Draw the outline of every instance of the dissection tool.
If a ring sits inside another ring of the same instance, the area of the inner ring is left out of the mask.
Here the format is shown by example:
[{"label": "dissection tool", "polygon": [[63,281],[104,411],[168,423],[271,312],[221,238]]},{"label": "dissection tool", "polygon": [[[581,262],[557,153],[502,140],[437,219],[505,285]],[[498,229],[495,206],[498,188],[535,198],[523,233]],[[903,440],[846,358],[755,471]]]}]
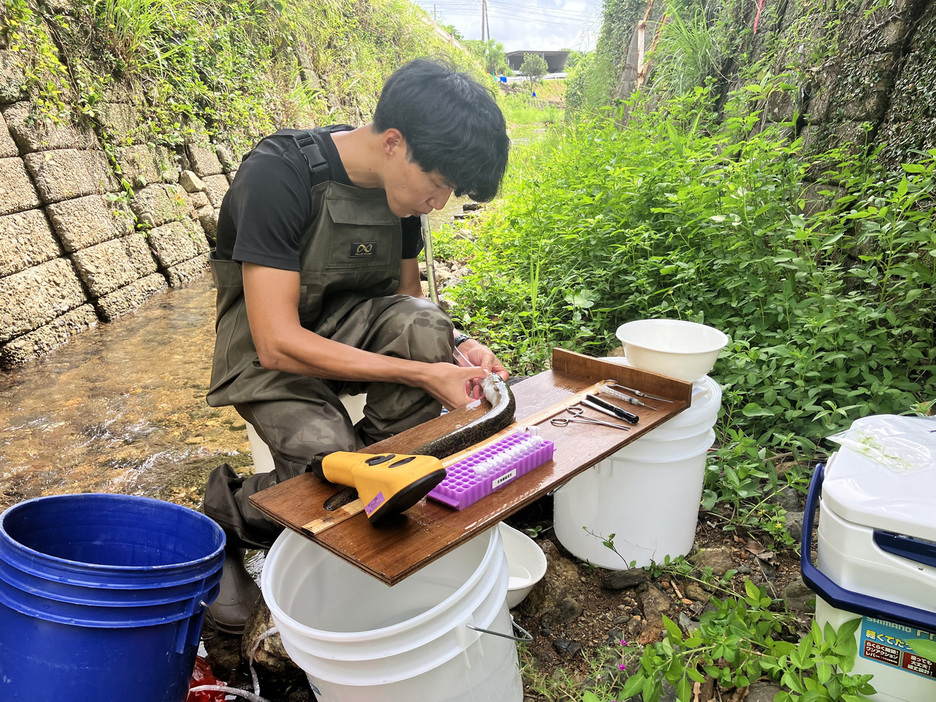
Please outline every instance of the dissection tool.
[{"label": "dissection tool", "polygon": [[614,405],[591,394],[587,394],[583,403],[600,408],[612,413],[615,416],[632,424],[637,424],[639,420],[638,415],[627,411]]},{"label": "dissection tool", "polygon": [[389,516],[401,513],[418,502],[446,477],[446,472],[441,461],[435,457],[420,455],[383,454],[375,455],[353,452],[333,452],[322,459],[322,469],[325,479],[330,482],[355,488],[364,506],[364,510],[371,523],[377,523]]},{"label": "dissection tool", "polygon": [[626,391],[630,392],[639,397],[670,403],[674,400],[654,395],[632,388],[616,383],[615,382],[614,387]]},{"label": "dissection tool", "polygon": [[583,415],[583,409],[580,407],[572,407],[567,409],[567,412],[573,415],[573,417],[555,417],[549,420],[551,425],[558,427],[566,427],[571,423],[582,423],[602,425],[622,430],[629,431],[631,427],[618,423],[614,423],[588,417]]},{"label": "dissection tool", "polygon": [[608,396],[623,400],[634,405],[644,407],[653,411],[657,411],[657,408],[647,404],[636,397],[633,397],[623,392],[618,391],[610,387],[607,387],[607,384],[614,384],[614,380],[605,381],[606,385],[599,389],[597,394],[607,394]]}]

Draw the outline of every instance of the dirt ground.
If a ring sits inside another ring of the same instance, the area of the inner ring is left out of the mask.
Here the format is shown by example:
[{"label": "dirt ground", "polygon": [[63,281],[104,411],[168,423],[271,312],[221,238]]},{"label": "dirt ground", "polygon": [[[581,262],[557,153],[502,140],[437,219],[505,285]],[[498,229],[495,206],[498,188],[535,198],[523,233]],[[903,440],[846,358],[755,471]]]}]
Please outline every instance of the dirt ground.
[{"label": "dirt ground", "polygon": [[[662,614],[681,624],[697,620],[712,594],[694,581],[664,573],[655,577],[648,568],[618,573],[594,567],[571,556],[564,550],[552,530],[552,507],[550,497],[510,519],[514,527],[541,531],[537,541],[547,554],[551,568],[554,562],[574,564],[580,585],[571,597],[581,608],[581,614],[573,616],[577,610],[569,612],[569,621],[562,621],[563,603],[558,607],[559,617],[553,611],[540,617],[534,593],[514,611],[515,620],[534,636],[533,641],[523,648],[525,702],[556,702],[561,690],[590,688],[597,680],[620,675],[617,664],[636,664],[643,646],[662,638]],[[724,554],[737,574],[729,581],[733,590],[743,594],[745,577],[766,588],[778,599],[785,587],[799,577],[799,563],[794,553],[779,555],[761,548],[756,541],[722,529],[702,515],[697,527],[694,551]]]}]

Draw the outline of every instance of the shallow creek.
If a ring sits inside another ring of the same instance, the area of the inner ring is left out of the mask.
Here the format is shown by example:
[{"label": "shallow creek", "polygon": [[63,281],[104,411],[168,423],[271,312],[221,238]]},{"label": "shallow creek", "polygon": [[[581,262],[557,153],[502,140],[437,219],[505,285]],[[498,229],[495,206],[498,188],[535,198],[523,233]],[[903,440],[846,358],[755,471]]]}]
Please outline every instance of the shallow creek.
[{"label": "shallow creek", "polygon": [[[214,335],[214,290],[208,272],[195,284],[155,295],[138,309],[115,322],[98,324],[38,361],[0,373],[0,511],[23,500],[44,495],[79,492],[109,492],[146,495],[197,507],[209,469],[225,461],[238,468],[252,464],[244,423],[232,408],[210,408],[205,401]],[[433,232],[462,208],[462,202],[452,198],[447,208],[431,216]]]}]

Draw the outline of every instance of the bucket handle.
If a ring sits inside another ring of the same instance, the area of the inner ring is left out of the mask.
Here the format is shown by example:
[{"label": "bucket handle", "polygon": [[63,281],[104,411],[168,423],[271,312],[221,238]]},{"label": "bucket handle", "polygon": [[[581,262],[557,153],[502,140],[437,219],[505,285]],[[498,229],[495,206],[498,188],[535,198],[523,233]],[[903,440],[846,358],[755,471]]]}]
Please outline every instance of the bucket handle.
[{"label": "bucket handle", "polygon": [[200,600],[199,605],[204,608],[205,617],[209,624],[211,629],[211,636],[205,636],[202,632],[201,640],[208,642],[216,639],[219,637],[220,633],[217,623],[209,608],[209,605],[204,600]]},{"label": "bucket handle", "polygon": [[821,572],[811,562],[810,555],[813,527],[824,477],[825,465],[820,463],[816,466],[807,497],[803,524],[801,548],[801,567],[804,583],[831,605],[859,615],[880,619],[915,628],[921,628],[936,632],[936,613],[851,591],[841,587]]},{"label": "bucket handle", "polygon": [[517,624],[511,615],[511,621],[512,627],[522,633],[523,637],[517,637],[512,635],[477,627],[469,623],[465,626],[475,631],[513,640],[522,643],[528,643],[533,641],[533,636],[528,632]]}]

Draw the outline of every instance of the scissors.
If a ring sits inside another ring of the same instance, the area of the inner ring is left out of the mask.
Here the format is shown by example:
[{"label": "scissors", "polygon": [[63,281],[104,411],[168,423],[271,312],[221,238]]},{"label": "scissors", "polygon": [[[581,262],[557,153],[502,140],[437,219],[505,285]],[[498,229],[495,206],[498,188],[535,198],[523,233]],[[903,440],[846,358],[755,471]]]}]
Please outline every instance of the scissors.
[{"label": "scissors", "polygon": [[566,411],[574,416],[570,417],[555,417],[550,420],[551,425],[558,427],[565,427],[572,423],[578,423],[597,424],[627,431],[631,428],[620,423],[614,423],[588,417],[583,415],[584,411],[582,407],[575,406],[567,408]]}]

